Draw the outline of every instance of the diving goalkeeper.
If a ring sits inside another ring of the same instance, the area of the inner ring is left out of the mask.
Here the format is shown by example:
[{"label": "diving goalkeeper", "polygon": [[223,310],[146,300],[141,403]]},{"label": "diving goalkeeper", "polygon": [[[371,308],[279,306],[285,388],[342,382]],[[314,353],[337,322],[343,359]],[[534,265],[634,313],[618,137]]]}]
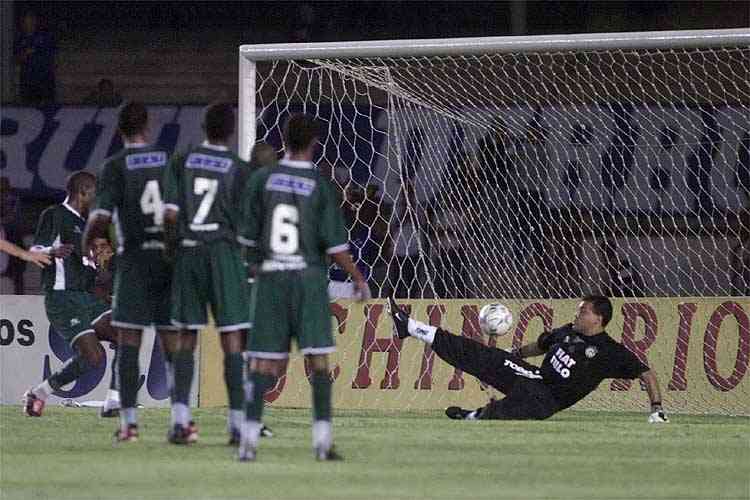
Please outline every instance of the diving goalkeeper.
[{"label": "diving goalkeeper", "polygon": [[[574,322],[541,334],[537,340],[511,352],[487,346],[475,341],[412,319],[389,297],[389,303],[395,334],[401,339],[411,336],[431,345],[434,352],[447,363],[472,375],[503,393],[505,398],[491,401],[485,406],[472,411],[454,406],[446,409],[446,415],[453,419],[473,420],[482,419],[499,419],[514,420],[545,419],[571,406],[595,390],[602,381],[609,378],[640,379],[645,384],[651,405],[649,423],[666,423],[668,419],[662,408],[659,383],[654,372],[625,347],[608,336],[604,329],[612,317],[612,305],[607,297],[593,295],[582,298]],[[539,367],[525,362],[522,358],[543,355],[544,359]]]}]

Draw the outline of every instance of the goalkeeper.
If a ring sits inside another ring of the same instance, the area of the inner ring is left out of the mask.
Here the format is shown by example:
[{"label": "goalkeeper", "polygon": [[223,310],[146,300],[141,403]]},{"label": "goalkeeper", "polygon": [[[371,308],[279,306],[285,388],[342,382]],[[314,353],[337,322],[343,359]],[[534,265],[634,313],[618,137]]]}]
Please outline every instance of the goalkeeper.
[{"label": "goalkeeper", "polygon": [[[609,378],[639,379],[645,384],[651,404],[650,423],[669,422],[662,408],[659,384],[655,374],[630,351],[607,335],[604,329],[612,317],[612,305],[607,297],[593,295],[584,297],[579,305],[574,322],[541,334],[537,340],[511,352],[486,346],[478,342],[411,319],[390,297],[389,302],[395,335],[402,339],[411,336],[431,345],[434,352],[447,363],[472,375],[506,395],[474,411],[453,406],[446,409],[446,415],[453,419],[473,420],[480,419],[501,419],[512,420],[545,419],[571,406],[595,390],[602,381]],[[539,367],[529,364],[521,358],[546,355]]]}]

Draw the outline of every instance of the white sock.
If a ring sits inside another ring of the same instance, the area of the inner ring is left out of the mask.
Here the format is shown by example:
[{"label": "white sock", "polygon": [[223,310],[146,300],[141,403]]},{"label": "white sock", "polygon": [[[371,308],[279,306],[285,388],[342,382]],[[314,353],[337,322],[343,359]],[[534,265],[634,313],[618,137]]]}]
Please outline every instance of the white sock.
[{"label": "white sock", "polygon": [[182,425],[183,427],[187,426],[190,419],[190,410],[188,406],[182,403],[172,403],[171,413],[172,425],[177,424]]},{"label": "white sock", "polygon": [[109,409],[118,408],[120,405],[120,395],[118,390],[108,389],[106,397],[104,403],[104,408]]},{"label": "white sock", "polygon": [[312,444],[314,449],[320,448],[325,450],[329,450],[332,444],[332,426],[330,421],[318,420],[313,422],[312,429]]},{"label": "white sock", "polygon": [[45,380],[33,389],[32,388],[32,393],[40,399],[45,401],[54,391],[49,384],[47,380]]},{"label": "white sock", "polygon": [[137,412],[136,408],[122,408],[120,412],[121,429],[126,430],[129,424],[137,424]]},{"label": "white sock", "polygon": [[244,443],[249,443],[253,448],[257,448],[260,437],[262,427],[262,423],[254,420],[246,420],[242,422],[240,427],[241,435],[241,441]]},{"label": "white sock", "polygon": [[438,327],[430,326],[409,317],[408,324],[408,333],[412,336],[428,344],[432,344]]},{"label": "white sock", "polygon": [[474,410],[467,415],[466,420],[478,420],[478,411],[476,410]]},{"label": "white sock", "polygon": [[230,431],[234,429],[240,430],[243,423],[245,419],[245,414],[243,410],[236,410],[230,409],[228,414],[227,423],[227,430]]}]

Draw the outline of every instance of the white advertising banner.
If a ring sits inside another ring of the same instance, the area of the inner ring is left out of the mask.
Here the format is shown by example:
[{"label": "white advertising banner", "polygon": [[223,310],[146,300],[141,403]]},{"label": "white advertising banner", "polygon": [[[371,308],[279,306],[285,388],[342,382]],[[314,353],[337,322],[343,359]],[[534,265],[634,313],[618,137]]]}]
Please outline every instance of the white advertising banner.
[{"label": "white advertising banner", "polygon": [[[75,353],[70,345],[51,328],[45,312],[43,296],[29,295],[0,295],[0,404],[20,404],[23,392],[40,382],[63,365]],[[146,407],[168,406],[168,390],[163,354],[152,328],[144,332],[139,360],[141,373],[138,401]],[[103,401],[111,380],[111,369],[115,350],[105,341],[102,346],[107,356],[107,365],[91,371],[76,381],[58,391],[48,400],[48,404],[59,404],[69,400],[80,403]],[[199,374],[196,369],[191,396],[191,405],[196,406],[198,398]],[[196,353],[196,366],[199,366],[199,353]]]}]

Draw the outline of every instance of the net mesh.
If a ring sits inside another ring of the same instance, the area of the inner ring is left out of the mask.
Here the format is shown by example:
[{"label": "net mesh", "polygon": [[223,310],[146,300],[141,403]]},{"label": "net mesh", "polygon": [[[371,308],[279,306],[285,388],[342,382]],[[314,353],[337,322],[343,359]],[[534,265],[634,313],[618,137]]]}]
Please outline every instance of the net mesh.
[{"label": "net mesh", "polygon": [[[282,151],[281,128],[289,112],[304,112],[320,119],[326,130],[317,164],[341,191],[353,255],[376,297],[410,298],[419,319],[506,349],[534,339],[523,336],[553,325],[553,310],[573,314],[563,300],[597,292],[616,297],[660,297],[647,305],[616,300],[616,324],[627,346],[659,371],[666,402],[671,411],[749,414],[747,372],[750,343],[747,302],[750,286],[750,52],[747,46],[707,49],[623,50],[275,61],[258,63],[256,88],[257,138]],[[337,369],[339,379],[336,404],[361,408],[441,407],[487,402],[477,383],[435,359],[429,347],[392,340],[381,304],[370,305],[361,310],[333,305],[340,333],[350,329],[358,334],[338,337]],[[499,299],[512,307],[517,321],[512,334],[495,340],[480,337],[476,316],[479,305]],[[639,384],[613,380],[576,407],[642,410],[645,396],[611,397]],[[283,378],[287,391],[298,395],[283,404],[304,402],[308,391],[302,377]],[[702,297],[681,302],[666,325],[659,325],[653,308],[675,309],[672,297]],[[332,291],[346,296],[345,277],[331,269]],[[368,387],[386,391],[374,398],[366,396]],[[657,326],[669,340],[654,342]],[[688,391],[687,372],[694,374]]]},{"label": "net mesh", "polygon": [[580,296],[584,292],[602,292],[616,296],[719,296],[747,294],[750,287],[748,224],[750,95],[748,47],[714,49],[567,52],[462,56],[279,61],[259,65],[257,92],[259,119],[257,137],[281,149],[280,128],[289,111],[303,111],[319,118],[327,128],[319,164],[341,189],[351,237],[375,296],[395,295],[412,298],[559,298]]}]

